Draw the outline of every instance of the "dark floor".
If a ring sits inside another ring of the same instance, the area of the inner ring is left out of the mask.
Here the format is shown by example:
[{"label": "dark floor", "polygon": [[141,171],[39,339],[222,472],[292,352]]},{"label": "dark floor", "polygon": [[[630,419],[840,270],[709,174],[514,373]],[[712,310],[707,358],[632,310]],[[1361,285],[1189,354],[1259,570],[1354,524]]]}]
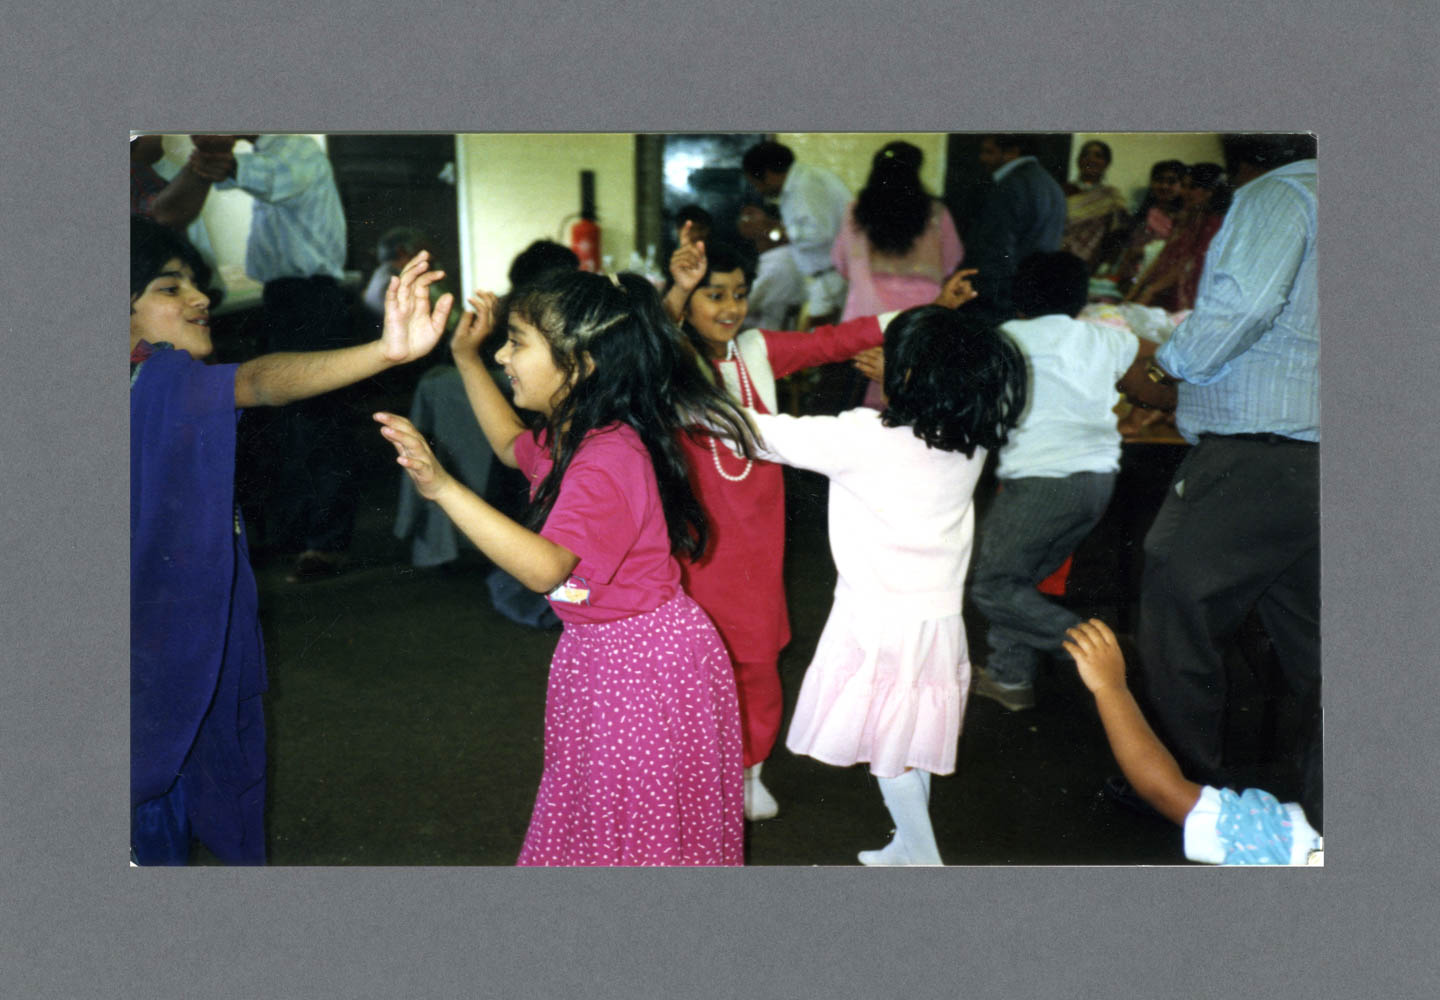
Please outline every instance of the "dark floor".
[{"label": "dark floor", "polygon": [[[378,435],[364,439],[366,486],[347,573],[307,585],[284,582],[290,559],[261,551],[255,558],[269,663],[269,856],[274,865],[510,865],[519,850],[540,774],[546,669],[557,634],[515,625],[492,610],[484,582],[486,564],[474,554],[442,570],[413,570],[390,531],[399,475]],[[932,812],[938,843],[949,864],[1182,864],[1180,829],[1127,811],[1098,795],[1103,779],[1116,771],[1088,694],[1070,669],[1055,663],[1038,680],[1039,707],[1013,714],[984,699],[970,700],[954,774],[933,781]],[[864,767],[834,768],[784,750],[783,735],[764,773],[782,808],[778,818],[748,825],[748,863],[759,865],[851,865],[858,850],[882,846],[891,828],[876,785]],[[794,636],[780,663],[789,710],[828,610],[834,572],[825,539],[823,478],[790,473],[787,579]],[[1125,532],[1133,530],[1134,510],[1104,530],[1078,555],[1070,599],[1079,611],[1124,624],[1129,614]],[[1241,685],[1233,750],[1253,754],[1263,704]],[[972,650],[983,655],[978,620],[970,624]]]}]

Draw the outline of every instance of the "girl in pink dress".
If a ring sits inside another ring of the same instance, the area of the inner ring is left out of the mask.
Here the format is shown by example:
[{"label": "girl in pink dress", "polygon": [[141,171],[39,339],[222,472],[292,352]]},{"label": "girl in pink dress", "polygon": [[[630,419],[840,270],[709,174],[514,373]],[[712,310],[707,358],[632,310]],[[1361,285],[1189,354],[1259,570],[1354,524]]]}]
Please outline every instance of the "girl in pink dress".
[{"label": "girl in pink dress", "polygon": [[389,413],[375,415],[421,495],[436,502],[483,553],[529,588],[546,594],[564,626],[548,678],[542,781],[518,863],[522,865],[740,865],[743,861],[742,776],[739,712],[730,660],[712,622],[683,589],[675,551],[695,558],[706,550],[708,521],[687,480],[681,414],[745,434],[736,408],[699,373],[646,278],[560,271],[526,289],[510,303],[507,341],[496,355],[513,387],[515,406],[539,415],[541,427],[529,430],[487,373],[478,351],[494,322],[495,297],[479,292],[454,333],[453,351],[468,397],[497,458],[528,475],[533,503],[525,525],[510,520],[445,472],[409,421]]},{"label": "girl in pink dress", "polygon": [[[924,154],[915,145],[900,140],[883,146],[873,158],[871,173],[856,201],[849,208],[830,255],[835,268],[849,282],[842,320],[899,310],[934,302],[946,277],[953,273],[963,260],[963,247],[948,209],[925,190],[919,174]],[[879,386],[868,381],[864,404],[877,409],[881,407]]]},{"label": "girl in pink dress", "polygon": [[752,414],[764,457],[829,476],[829,538],[838,576],[832,609],[803,682],[787,739],[789,749],[839,767],[867,761],[896,827],[894,838],[883,849],[859,852],[865,865],[937,865],[941,863],[928,813],[930,775],[953,772],[970,671],[962,613],[963,588],[973,540],[973,492],[988,450],[1003,444],[1025,405],[1026,368],[1018,351],[996,329],[956,310],[926,305],[903,312],[886,327],[883,354],[887,407],[882,413],[861,407],[836,416],[795,417]]}]

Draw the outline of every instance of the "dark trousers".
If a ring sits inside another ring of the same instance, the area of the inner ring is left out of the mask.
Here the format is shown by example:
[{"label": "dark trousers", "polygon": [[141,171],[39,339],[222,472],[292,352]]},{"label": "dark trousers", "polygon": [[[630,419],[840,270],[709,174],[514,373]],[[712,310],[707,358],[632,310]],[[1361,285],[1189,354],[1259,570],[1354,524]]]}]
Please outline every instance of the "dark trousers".
[{"label": "dark trousers", "polygon": [[1138,642],[1142,658],[1145,708],[1154,727],[1190,780],[1220,786],[1232,784],[1223,757],[1227,686],[1224,657],[1250,611],[1255,610],[1274,648],[1288,693],[1304,714],[1300,754],[1303,807],[1318,826],[1321,804],[1319,593],[1319,446],[1302,442],[1214,436],[1202,438],[1182,463],[1146,539]]},{"label": "dark trousers", "polygon": [[1065,630],[1081,622],[1080,616],[1045,597],[1035,586],[1053,573],[1087,536],[1104,515],[1114,489],[1116,473],[1085,472],[1054,478],[1028,477],[1004,479],[980,527],[978,547],[970,577],[969,594],[974,605],[987,619],[986,641],[989,648],[986,669],[995,680],[1009,684],[1028,684],[1034,681],[1041,655],[1060,652]]},{"label": "dark trousers", "polygon": [[[279,546],[337,552],[348,549],[358,503],[358,487],[355,419],[343,390],[291,404],[265,415],[270,423],[265,436],[275,444],[274,479],[265,501],[268,541]],[[274,279],[264,287],[261,351],[266,352],[331,350],[356,343],[350,295],[330,277]]]}]

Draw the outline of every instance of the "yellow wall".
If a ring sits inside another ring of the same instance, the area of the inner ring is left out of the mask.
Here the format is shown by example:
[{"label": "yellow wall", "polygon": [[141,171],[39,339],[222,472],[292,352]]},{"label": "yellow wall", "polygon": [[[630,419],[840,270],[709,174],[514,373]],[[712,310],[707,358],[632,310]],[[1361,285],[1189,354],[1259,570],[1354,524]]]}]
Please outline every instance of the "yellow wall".
[{"label": "yellow wall", "polygon": [[859,192],[868,177],[873,156],[883,145],[896,140],[904,140],[919,147],[924,155],[921,171],[921,179],[931,194],[938,196],[943,192],[946,157],[946,135],[942,133],[777,133],[777,141],[789,147],[794,153],[798,161],[826,168],[837,174],[855,194]]},{"label": "yellow wall", "polygon": [[1210,162],[1225,164],[1219,133],[1075,133],[1072,148],[1072,160],[1068,177],[1073,180],[1077,174],[1074,160],[1085,141],[1099,139],[1110,145],[1114,157],[1105,177],[1105,182],[1117,188],[1135,205],[1148,187],[1150,167],[1156,162],[1174,158],[1185,163]]},{"label": "yellow wall", "polygon": [[464,288],[468,291],[479,288],[502,293],[508,289],[506,274],[513,257],[537,238],[568,243],[569,225],[578,217],[580,192],[579,171],[586,168],[595,171],[597,220],[602,232],[602,254],[612,258],[615,269],[624,269],[635,247],[635,139],[632,133],[611,134],[464,134],[457,137],[457,164]]}]

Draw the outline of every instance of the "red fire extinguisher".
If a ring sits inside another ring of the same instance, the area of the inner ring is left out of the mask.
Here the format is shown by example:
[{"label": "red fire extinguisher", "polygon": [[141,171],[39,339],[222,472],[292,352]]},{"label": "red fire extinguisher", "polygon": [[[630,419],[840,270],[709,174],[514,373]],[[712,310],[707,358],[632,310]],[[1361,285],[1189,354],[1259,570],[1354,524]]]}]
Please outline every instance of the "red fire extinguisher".
[{"label": "red fire extinguisher", "polygon": [[572,226],[570,232],[570,248],[580,260],[580,270],[598,273],[601,269],[601,232],[596,220],[594,185],[594,171],[582,170],[580,174],[581,192],[580,218]]}]

